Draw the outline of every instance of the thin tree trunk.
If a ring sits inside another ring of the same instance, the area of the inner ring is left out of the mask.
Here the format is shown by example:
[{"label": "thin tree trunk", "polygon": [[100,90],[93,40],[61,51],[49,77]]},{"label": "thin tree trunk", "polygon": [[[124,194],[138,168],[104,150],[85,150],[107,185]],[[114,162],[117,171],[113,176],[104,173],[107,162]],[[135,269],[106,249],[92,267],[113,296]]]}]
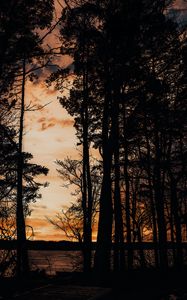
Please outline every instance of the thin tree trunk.
[{"label": "thin tree trunk", "polygon": [[16,215],[17,237],[17,274],[18,276],[22,276],[28,274],[29,270],[29,264],[27,246],[26,236],[25,221],[24,215],[23,200],[23,163],[24,165],[23,158],[23,140],[24,118],[24,113],[25,91],[25,59],[23,59],[23,71],[22,86],[21,109],[20,115],[19,136],[18,150],[17,173],[17,204]]},{"label": "thin tree trunk", "polygon": [[[83,55],[82,59],[83,71],[83,101],[81,111],[81,119],[83,131],[83,136],[82,134],[83,140],[83,193],[82,204],[84,217],[83,226],[83,245],[84,265],[83,263],[84,272],[91,272],[92,254],[91,256],[92,248],[92,207],[93,203],[92,198],[92,186],[90,170],[90,162],[89,147],[88,134],[89,136],[88,129],[89,128],[88,111],[89,98],[88,91],[88,61],[89,51],[88,47],[86,43],[86,36],[83,32],[83,43],[82,48]],[[86,27],[84,19],[84,30]]]},{"label": "thin tree trunk", "polygon": [[178,268],[181,268],[183,264],[183,259],[182,242],[181,224],[180,222],[179,211],[177,195],[176,186],[176,182],[172,176],[170,176],[171,199],[173,209],[172,211],[174,218],[176,233],[176,241],[177,245],[176,258],[176,263]]},{"label": "thin tree trunk", "polygon": [[[170,235],[171,241],[174,245],[175,241],[174,225],[173,209],[174,210],[173,206],[173,202],[171,200],[172,197],[170,197],[170,204],[168,210],[170,213],[169,224],[170,222]],[[174,246],[172,250],[173,254],[173,265],[176,265],[176,250]]]},{"label": "thin tree trunk", "polygon": [[88,98],[87,91],[88,89],[87,74],[84,73],[83,86],[84,92],[82,120],[83,130],[83,202],[84,224],[84,271],[86,272],[90,272],[91,270],[91,254],[92,234],[92,186],[90,170],[90,158],[89,153],[88,130]]},{"label": "thin tree trunk", "polygon": [[165,217],[164,210],[165,212],[164,205],[164,201],[161,189],[161,173],[160,169],[161,151],[159,145],[159,139],[157,130],[155,127],[155,156],[154,177],[154,187],[155,199],[157,214],[158,231],[159,245],[159,253],[160,265],[161,269],[166,269],[168,265],[167,252],[166,246],[167,238],[166,230]]},{"label": "thin tree trunk", "polygon": [[91,268],[91,254],[92,232],[92,187],[90,169],[89,155],[88,134],[88,128],[87,124],[88,120],[86,116],[86,118],[84,121],[83,130],[83,191],[84,189],[83,196],[83,201],[84,223],[84,271],[86,272],[90,272]]},{"label": "thin tree trunk", "polygon": [[[129,161],[128,160],[128,143],[126,135],[126,124],[125,107],[124,110],[124,129],[123,127],[124,133],[124,169],[125,187],[125,208],[126,222],[127,238],[127,242],[128,246],[132,245],[131,244],[132,240],[131,239],[131,232],[130,207],[130,186],[128,170]],[[132,247],[129,247],[127,260],[128,269],[131,269],[133,266],[133,252],[131,248]]]},{"label": "thin tree trunk", "polygon": [[[139,252],[140,254],[140,263],[142,268],[145,268],[146,266],[146,262],[144,253],[144,249],[142,246],[139,251],[141,252]],[[141,246],[142,242],[142,236],[141,231],[139,225],[137,228],[138,237],[138,241],[140,244]]]},{"label": "thin tree trunk", "polygon": [[[84,148],[85,148],[84,152],[86,152],[84,154],[86,165],[87,188],[87,195],[88,197],[87,202],[88,200],[87,209],[87,241],[88,261],[88,272],[92,271],[91,270],[92,262],[92,216],[93,202],[92,183],[90,167],[90,155],[89,150],[88,131],[88,106],[87,104],[85,111],[86,132],[85,139],[85,143]],[[86,98],[88,102],[88,79],[86,75],[86,85],[87,87]]]},{"label": "thin tree trunk", "polygon": [[158,235],[157,230],[157,222],[155,205],[153,193],[152,188],[153,190],[153,185],[151,180],[152,176],[151,171],[151,159],[150,161],[151,155],[151,150],[148,136],[147,127],[147,122],[146,115],[144,115],[144,127],[146,140],[147,154],[147,170],[149,189],[150,201],[152,218],[153,232],[153,242],[155,246],[154,249],[155,261],[155,265],[157,269],[159,266],[159,262],[157,244],[158,240],[157,235]]},{"label": "thin tree trunk", "polygon": [[115,238],[114,259],[114,270],[116,271],[120,271],[124,269],[125,262],[124,251],[124,243],[123,224],[122,209],[121,202],[120,181],[120,170],[119,149],[119,105],[116,100],[114,104],[113,115],[113,134],[114,156],[114,172],[115,176],[114,193],[114,207],[115,229]]}]

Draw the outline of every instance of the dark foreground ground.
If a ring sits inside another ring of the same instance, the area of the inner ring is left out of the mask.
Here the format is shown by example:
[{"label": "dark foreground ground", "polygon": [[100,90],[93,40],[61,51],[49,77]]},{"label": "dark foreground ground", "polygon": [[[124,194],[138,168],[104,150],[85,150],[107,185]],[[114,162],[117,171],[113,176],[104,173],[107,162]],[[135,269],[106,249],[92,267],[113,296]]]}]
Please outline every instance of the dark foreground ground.
[{"label": "dark foreground ground", "polygon": [[178,271],[174,270],[169,270],[166,272],[152,270],[138,271],[138,270],[121,274],[95,275],[86,276],[82,273],[62,273],[55,277],[49,277],[39,274],[33,274],[28,278],[23,278],[22,280],[8,279],[0,279],[0,299],[34,300],[99,300],[133,300],[137,299],[150,300],[187,300],[187,269]]}]

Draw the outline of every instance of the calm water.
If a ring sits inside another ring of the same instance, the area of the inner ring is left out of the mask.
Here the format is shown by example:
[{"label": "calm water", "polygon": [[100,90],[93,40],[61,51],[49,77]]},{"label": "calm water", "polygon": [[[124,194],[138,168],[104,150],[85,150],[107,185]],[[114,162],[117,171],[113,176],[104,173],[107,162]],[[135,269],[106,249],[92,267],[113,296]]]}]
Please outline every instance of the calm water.
[{"label": "calm water", "polygon": [[[82,271],[82,264],[83,260],[81,251],[69,251],[57,250],[59,251],[54,250],[48,251],[50,250],[29,250],[30,261],[31,269],[34,270],[45,270],[46,273],[50,275],[54,275],[58,272],[63,272]],[[155,263],[154,250],[144,250],[144,257],[147,267],[154,267]],[[140,252],[135,250],[133,254],[133,262],[134,268],[141,267],[141,261]],[[171,267],[173,264],[173,254],[171,250],[168,250],[168,262]],[[126,260],[127,258],[127,251],[125,251]],[[183,257],[186,258],[186,250]],[[186,265],[187,263],[186,259],[184,259]],[[92,254],[94,257],[94,250]]]},{"label": "calm water", "polygon": [[29,250],[30,261],[31,269],[34,270],[45,270],[46,274],[53,275],[57,273],[55,272],[63,272],[80,271],[82,268],[82,256],[81,251],[64,251],[62,250],[58,251],[54,250],[50,251],[45,250],[39,251],[41,250]]},{"label": "calm water", "polygon": [[[63,272],[82,271],[82,265],[83,260],[81,251],[74,251],[52,250],[29,250],[29,257],[31,270],[36,270],[40,271],[44,270],[48,275],[54,275],[59,272]],[[14,274],[15,266],[15,260],[16,254],[14,250],[9,251],[5,250],[0,250],[0,275],[10,276]],[[154,250],[144,250],[144,258],[146,262],[146,267],[154,267],[155,265]],[[141,267],[141,261],[140,252],[135,250],[133,253],[133,262],[134,268]],[[174,265],[173,264],[173,254],[171,250],[168,250],[168,261],[170,266]],[[184,248],[184,257],[185,263],[187,266],[187,252]],[[124,252],[125,256],[127,261],[127,251]],[[5,266],[5,270],[3,272],[3,266]],[[7,261],[11,263],[7,265]],[[92,252],[93,256],[94,256],[94,251]]]},{"label": "calm water", "polygon": [[[51,250],[52,251],[46,250],[29,250],[30,261],[31,269],[34,270],[45,270],[46,273],[50,275],[54,275],[58,272],[64,272],[81,271],[82,269],[82,264],[83,260],[81,251],[65,251],[59,250],[61,251]],[[154,265],[154,254],[152,250],[145,250],[144,253],[147,266],[153,267]],[[140,255],[139,251],[134,251],[134,257],[133,263],[134,261],[134,267],[140,267]],[[125,255],[127,258],[127,253],[125,250]],[[94,257],[94,250],[92,254]],[[111,266],[112,264],[112,259],[111,261]]]}]

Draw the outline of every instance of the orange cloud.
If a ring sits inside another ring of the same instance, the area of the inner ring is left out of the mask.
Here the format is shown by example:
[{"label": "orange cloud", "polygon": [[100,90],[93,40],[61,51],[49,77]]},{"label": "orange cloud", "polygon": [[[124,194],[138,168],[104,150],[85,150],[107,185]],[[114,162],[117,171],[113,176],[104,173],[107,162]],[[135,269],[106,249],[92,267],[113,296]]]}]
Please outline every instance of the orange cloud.
[{"label": "orange cloud", "polygon": [[43,131],[47,129],[55,126],[58,125],[62,127],[72,127],[74,123],[74,120],[70,119],[63,119],[61,120],[53,117],[49,118],[45,117],[42,117],[37,120],[37,121],[40,125],[41,122],[41,125],[40,130]]},{"label": "orange cloud", "polygon": [[41,123],[45,121],[47,119],[44,117],[42,117],[38,119],[38,123]]},{"label": "orange cloud", "polygon": [[38,218],[33,218],[29,217],[31,218],[27,218],[26,223],[26,225],[32,226],[33,228],[36,227],[45,227],[49,225],[47,220]]},{"label": "orange cloud", "polygon": [[41,130],[43,131],[51,127],[53,127],[57,124],[54,123],[50,123],[46,124],[47,123],[42,123]]},{"label": "orange cloud", "polygon": [[53,241],[57,241],[68,240],[67,237],[62,233],[64,232],[57,232],[54,230],[53,229],[53,233],[49,234],[44,234],[41,232],[37,232],[37,234],[35,236],[34,240],[40,240]]},{"label": "orange cloud", "polygon": [[49,122],[53,122],[57,124],[58,125],[63,126],[61,127],[66,127],[73,126],[74,122],[74,120],[72,119],[59,119],[52,117],[54,118],[49,118],[48,120]]},{"label": "orange cloud", "polygon": [[66,127],[73,126],[74,122],[74,120],[66,119],[64,120],[62,120],[57,123],[59,124],[63,127]]},{"label": "orange cloud", "polygon": [[[67,240],[67,239],[63,232],[62,233],[59,229],[55,229],[53,225],[51,225],[47,219],[33,218],[31,217],[27,219],[26,223],[27,225],[32,227],[33,228],[34,236],[33,235],[34,240],[49,240],[54,241]],[[28,236],[30,236],[32,232],[28,232]]]}]

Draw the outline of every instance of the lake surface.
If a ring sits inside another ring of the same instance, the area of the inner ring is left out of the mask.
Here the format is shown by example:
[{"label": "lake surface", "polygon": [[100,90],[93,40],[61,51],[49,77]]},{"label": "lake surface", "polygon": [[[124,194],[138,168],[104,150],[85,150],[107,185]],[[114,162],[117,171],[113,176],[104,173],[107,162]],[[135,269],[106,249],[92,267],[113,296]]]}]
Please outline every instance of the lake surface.
[{"label": "lake surface", "polygon": [[[43,270],[50,275],[54,275],[59,272],[63,272],[82,271],[83,261],[82,252],[73,250],[74,251],[60,250],[29,250],[29,254],[31,270],[36,270],[40,271]],[[147,267],[151,267],[151,268],[155,266],[155,259],[153,250],[144,250],[144,257]],[[135,250],[133,253],[133,264],[134,268],[141,267],[141,256],[139,251]],[[169,266],[173,266],[173,254],[172,250],[168,250],[168,260]],[[184,249],[184,263],[187,264],[187,253]],[[93,260],[95,250],[92,253],[92,262]],[[127,261],[127,251],[124,252]],[[112,255],[113,257],[113,250]],[[112,259],[111,264],[112,266]]]},{"label": "lake surface", "polygon": [[[50,275],[54,275],[59,272],[63,272],[82,271],[83,261],[82,252],[80,251],[46,250],[29,250],[29,254],[31,270],[39,270],[37,271],[45,270],[46,273]],[[151,250],[145,250],[144,253],[146,262],[150,267],[154,267],[154,252]],[[139,251],[134,251],[134,257],[133,264],[135,268],[140,266],[140,255]],[[92,255],[92,261],[93,263],[94,251],[93,250]],[[126,258],[127,260],[127,251],[124,252]],[[112,264],[112,258],[111,260],[111,266]],[[113,257],[113,250],[112,255]]]},{"label": "lake surface", "polygon": [[[59,272],[65,272],[82,271],[83,261],[82,252],[79,250],[29,250],[29,258],[30,266],[31,270],[40,272],[41,271],[45,271],[46,274],[51,275],[55,275]],[[14,274],[16,259],[15,261],[16,255],[16,250],[0,250],[0,275],[11,276]],[[155,265],[155,258],[153,250],[149,249],[150,250],[144,250],[144,259],[147,267],[153,268]],[[141,252],[137,250],[133,250],[133,267],[136,268],[141,267],[141,263],[142,259],[141,256]],[[169,266],[172,266],[174,261],[173,258],[173,251],[168,249],[168,258]],[[187,249],[183,249],[184,252],[183,255],[185,265],[187,265]],[[124,252],[126,263],[127,261],[127,255],[128,253],[126,249]],[[94,252],[96,251],[92,251],[92,261],[93,263]],[[113,264],[113,259],[111,259],[111,268]],[[3,266],[6,266],[5,271],[3,271]],[[5,264],[10,260],[11,264]],[[112,252],[112,258],[113,256],[113,250]]]},{"label": "lake surface", "polygon": [[64,272],[81,271],[82,269],[82,262],[83,260],[81,251],[74,251],[52,250],[29,250],[30,264],[32,270],[39,270],[37,271],[45,270],[46,273],[50,275],[54,275],[58,272]]}]

